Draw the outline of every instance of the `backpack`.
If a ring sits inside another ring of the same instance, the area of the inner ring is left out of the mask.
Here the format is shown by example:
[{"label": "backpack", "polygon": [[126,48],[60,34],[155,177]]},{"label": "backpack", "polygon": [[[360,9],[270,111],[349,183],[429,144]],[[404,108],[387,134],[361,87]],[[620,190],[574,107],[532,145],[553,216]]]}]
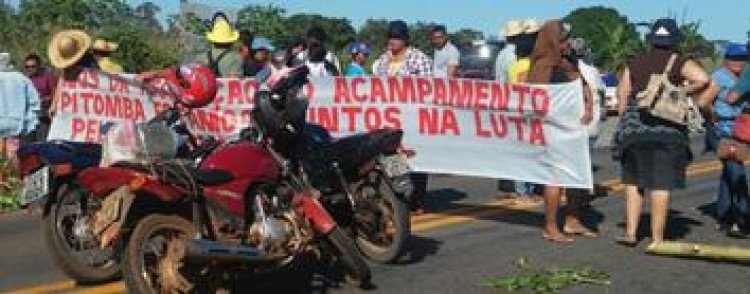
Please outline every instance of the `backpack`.
[{"label": "backpack", "polygon": [[661,74],[652,74],[645,90],[637,93],[636,98],[639,108],[646,109],[651,116],[680,125],[687,125],[692,118],[693,114],[697,110],[688,96],[685,90],[672,84],[669,80],[669,75],[677,58],[677,54],[673,54],[670,58],[664,70]]},{"label": "backpack", "polygon": [[217,77],[221,77],[222,76],[220,72],[219,65],[220,60],[221,60],[228,54],[231,49],[226,49],[218,55],[216,59],[213,58],[213,56],[212,49],[209,49],[207,53],[208,65],[210,69]]}]

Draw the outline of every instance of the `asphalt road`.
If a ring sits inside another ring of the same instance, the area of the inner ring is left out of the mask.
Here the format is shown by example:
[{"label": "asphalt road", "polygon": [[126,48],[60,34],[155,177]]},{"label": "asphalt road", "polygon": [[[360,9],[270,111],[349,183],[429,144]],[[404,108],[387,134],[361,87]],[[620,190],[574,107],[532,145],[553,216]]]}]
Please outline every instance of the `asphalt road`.
[{"label": "asphalt road", "polygon": [[[510,276],[517,272],[516,261],[523,256],[533,268],[546,269],[557,267],[591,267],[611,274],[611,285],[607,287],[580,286],[565,291],[569,293],[750,293],[750,267],[737,264],[650,256],[643,253],[647,238],[635,249],[615,245],[612,239],[620,233],[624,214],[621,188],[613,178],[618,170],[605,151],[594,153],[593,160],[599,167],[596,174],[597,182],[606,184],[612,190],[608,196],[596,199],[586,220],[600,230],[601,236],[595,239],[579,238],[569,246],[554,245],[543,240],[540,233],[543,217],[540,208],[525,208],[508,205],[495,199],[495,182],[490,180],[447,176],[433,176],[430,183],[429,214],[414,218],[413,225],[415,234],[404,257],[395,265],[373,265],[374,289],[365,291],[348,286],[337,286],[326,281],[309,266],[301,265],[283,273],[243,278],[238,286],[241,293],[493,293],[477,285],[487,279]],[[108,293],[123,292],[122,282],[86,288],[75,286],[54,267],[42,242],[37,217],[17,213],[0,216],[0,292],[19,289],[21,293]],[[708,157],[699,157],[689,173],[691,177],[686,190],[677,192],[673,198],[668,234],[671,239],[695,242],[747,246],[749,241],[728,238],[716,232],[709,211],[717,190],[717,164]],[[648,236],[648,218],[646,213],[642,222],[641,236]]]}]

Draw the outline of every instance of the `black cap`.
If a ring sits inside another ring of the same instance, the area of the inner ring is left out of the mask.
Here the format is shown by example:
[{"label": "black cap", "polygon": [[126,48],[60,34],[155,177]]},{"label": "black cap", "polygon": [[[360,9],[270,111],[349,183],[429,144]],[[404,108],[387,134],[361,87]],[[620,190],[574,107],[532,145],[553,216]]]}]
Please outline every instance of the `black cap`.
[{"label": "black cap", "polygon": [[407,23],[402,20],[396,20],[389,23],[388,31],[388,35],[387,35],[389,39],[400,39],[405,41],[409,39],[409,35]]},{"label": "black cap", "polygon": [[652,27],[650,32],[648,36],[648,40],[652,45],[661,46],[677,46],[681,41],[681,34],[679,30],[679,27],[674,19],[668,18],[663,18],[656,21]]},{"label": "black cap", "polygon": [[327,36],[325,32],[322,27],[318,26],[314,26],[310,28],[309,28],[306,34],[307,39],[308,38],[312,38],[316,39],[321,42],[325,42],[327,38]]}]

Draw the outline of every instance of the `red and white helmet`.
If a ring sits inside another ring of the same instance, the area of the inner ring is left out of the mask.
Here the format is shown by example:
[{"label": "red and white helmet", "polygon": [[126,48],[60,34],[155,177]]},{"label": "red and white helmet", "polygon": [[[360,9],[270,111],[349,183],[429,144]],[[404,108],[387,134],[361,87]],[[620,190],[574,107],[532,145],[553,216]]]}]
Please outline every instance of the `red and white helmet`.
[{"label": "red and white helmet", "polygon": [[171,69],[166,72],[164,77],[173,85],[177,95],[178,102],[188,108],[199,108],[209,104],[213,101],[217,93],[218,88],[216,75],[207,67],[203,65],[195,63],[183,65]]}]

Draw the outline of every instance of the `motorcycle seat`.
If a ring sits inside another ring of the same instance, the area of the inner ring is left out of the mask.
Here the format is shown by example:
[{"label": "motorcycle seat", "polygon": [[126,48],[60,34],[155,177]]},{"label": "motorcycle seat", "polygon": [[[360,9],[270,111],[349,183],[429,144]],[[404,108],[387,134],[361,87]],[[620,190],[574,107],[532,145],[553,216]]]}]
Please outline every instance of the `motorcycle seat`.
[{"label": "motorcycle seat", "polygon": [[[114,165],[116,166],[131,169],[143,172],[151,172],[153,170],[160,174],[165,174],[164,171],[169,170],[175,171],[186,170],[197,184],[204,187],[222,185],[230,182],[235,179],[231,173],[227,171],[216,169],[197,169],[191,166],[176,162],[160,162],[157,164],[153,165],[146,162],[119,162]],[[168,177],[170,178],[161,179],[167,182],[178,184],[184,184],[184,182]]]},{"label": "motorcycle seat", "polygon": [[197,182],[203,186],[215,186],[225,184],[230,182],[235,179],[233,175],[229,172],[224,170],[214,169],[198,169],[193,171]]}]

